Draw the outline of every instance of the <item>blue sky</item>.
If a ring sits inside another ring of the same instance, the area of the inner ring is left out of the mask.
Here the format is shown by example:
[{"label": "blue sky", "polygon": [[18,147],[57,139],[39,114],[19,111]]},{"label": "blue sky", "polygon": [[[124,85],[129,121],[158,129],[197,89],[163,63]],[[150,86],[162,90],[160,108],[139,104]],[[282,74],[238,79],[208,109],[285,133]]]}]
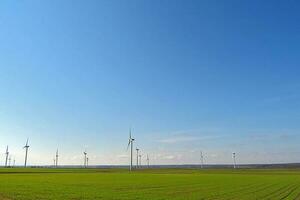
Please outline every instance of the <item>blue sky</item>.
[{"label": "blue sky", "polygon": [[29,136],[30,144],[29,164],[51,164],[57,147],[61,150],[60,164],[82,164],[84,148],[89,152],[91,164],[128,164],[128,153],[126,149],[129,127],[133,126],[133,134],[144,155],[148,153],[153,164],[199,163],[200,150],[204,152],[206,163],[232,163],[231,152],[236,151],[238,163],[300,162],[300,156],[300,93],[299,67],[300,37],[300,4],[296,1],[170,1],[138,1],[81,1],[77,0],[29,1],[0,1],[0,147],[4,153],[7,144],[17,164],[22,164],[24,153],[22,147]]}]

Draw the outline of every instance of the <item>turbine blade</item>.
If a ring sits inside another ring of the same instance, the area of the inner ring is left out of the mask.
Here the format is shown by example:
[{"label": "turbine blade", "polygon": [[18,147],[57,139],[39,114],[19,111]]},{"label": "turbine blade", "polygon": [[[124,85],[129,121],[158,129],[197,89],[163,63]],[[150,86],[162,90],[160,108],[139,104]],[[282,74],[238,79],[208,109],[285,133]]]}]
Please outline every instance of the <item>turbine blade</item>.
[{"label": "turbine blade", "polygon": [[131,140],[130,138],[127,146],[127,151],[128,151],[131,141]]},{"label": "turbine blade", "polygon": [[130,126],[129,133],[129,139],[127,147],[127,150],[125,151],[128,151],[130,145],[133,139],[132,140],[131,132],[131,128]]}]

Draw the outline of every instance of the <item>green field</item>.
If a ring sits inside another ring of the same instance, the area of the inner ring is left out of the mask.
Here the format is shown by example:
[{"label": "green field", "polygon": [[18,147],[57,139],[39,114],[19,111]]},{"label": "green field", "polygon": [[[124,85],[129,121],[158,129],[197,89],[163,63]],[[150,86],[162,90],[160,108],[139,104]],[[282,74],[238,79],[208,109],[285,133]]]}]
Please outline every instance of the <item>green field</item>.
[{"label": "green field", "polygon": [[227,200],[235,200],[272,199],[276,200],[285,199],[300,199],[300,170],[204,170],[164,169],[142,170],[130,173],[126,170],[116,169],[17,169],[0,169],[0,199],[37,200],[49,199],[66,200],[71,199],[75,200],[86,199],[90,200],[101,199],[147,199],[151,200],[178,199],[189,199],[194,200],[207,199],[214,200],[218,199]]}]

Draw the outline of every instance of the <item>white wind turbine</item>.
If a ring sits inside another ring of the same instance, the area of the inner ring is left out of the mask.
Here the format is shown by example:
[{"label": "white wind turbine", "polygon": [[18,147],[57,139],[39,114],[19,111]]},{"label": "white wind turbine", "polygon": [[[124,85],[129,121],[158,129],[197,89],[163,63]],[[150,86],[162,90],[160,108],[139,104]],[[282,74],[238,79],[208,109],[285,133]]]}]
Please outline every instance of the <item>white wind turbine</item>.
[{"label": "white wind turbine", "polygon": [[8,160],[9,160],[8,164],[9,162],[8,167],[11,167],[11,155],[10,155]]},{"label": "white wind turbine", "polygon": [[204,163],[203,165],[204,161],[204,158],[202,150],[200,153],[201,163],[201,167],[203,170]]},{"label": "white wind turbine", "polygon": [[147,160],[146,158],[147,162],[147,166],[149,169],[149,157],[147,153]]},{"label": "white wind turbine", "polygon": [[25,148],[25,162],[24,165],[26,169],[27,164],[28,150],[28,149],[30,146],[28,144],[28,138],[25,145],[23,148]]},{"label": "white wind turbine", "polygon": [[83,152],[84,156],[84,168],[86,168],[87,162],[87,154],[86,150]]},{"label": "white wind turbine", "polygon": [[234,152],[232,153],[233,159],[233,166],[235,170],[237,168],[236,163],[236,153]]},{"label": "white wind turbine", "polygon": [[59,153],[58,155],[58,150],[57,148],[55,159],[55,166],[57,169],[58,165],[58,161]]},{"label": "white wind turbine", "polygon": [[141,169],[142,167],[142,155],[140,153],[139,158],[139,165]]},{"label": "white wind turbine", "polygon": [[9,154],[8,147],[7,145],[6,151],[5,155],[6,154],[5,167],[7,167]]},{"label": "white wind turbine", "polygon": [[137,156],[136,161],[136,168],[140,167],[139,166],[139,150],[141,149],[136,148],[137,155],[135,156]]},{"label": "white wind turbine", "polygon": [[129,139],[127,149],[127,151],[130,146],[130,171],[132,171],[133,161],[133,143],[135,139],[133,137],[132,139],[131,133],[131,129],[130,127],[129,134]]}]

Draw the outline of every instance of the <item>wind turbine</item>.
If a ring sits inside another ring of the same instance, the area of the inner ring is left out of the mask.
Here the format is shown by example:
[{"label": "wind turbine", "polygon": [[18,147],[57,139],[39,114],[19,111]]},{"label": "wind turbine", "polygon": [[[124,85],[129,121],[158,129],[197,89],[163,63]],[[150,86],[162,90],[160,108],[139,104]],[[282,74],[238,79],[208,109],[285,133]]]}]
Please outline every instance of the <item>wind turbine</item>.
[{"label": "wind turbine", "polygon": [[9,154],[8,147],[7,145],[6,151],[5,155],[6,154],[5,168],[6,167],[7,167],[8,158]]},{"label": "wind turbine", "polygon": [[13,163],[13,167],[15,167],[15,159],[14,157]]},{"label": "wind turbine", "polygon": [[89,158],[88,156],[86,159],[86,164],[88,167]]},{"label": "wind turbine", "polygon": [[84,156],[84,167],[86,168],[87,154],[86,150],[83,152]]},{"label": "wind turbine", "polygon": [[147,162],[147,166],[149,169],[149,157],[147,153],[147,160],[146,158]]},{"label": "wind turbine", "polygon": [[11,157],[10,155],[8,160],[9,160],[8,168],[9,167],[11,167]]},{"label": "wind turbine", "polygon": [[55,166],[57,169],[58,165],[58,156],[59,158],[58,152],[58,148],[56,152],[55,162]]},{"label": "wind turbine", "polygon": [[139,150],[140,149],[136,148],[137,154],[136,167],[137,168],[138,168],[139,162]]},{"label": "wind turbine", "polygon": [[57,166],[56,165],[56,160],[57,159],[53,158],[53,167]]},{"label": "wind turbine", "polygon": [[133,159],[133,143],[135,139],[133,137],[132,139],[131,133],[131,129],[130,127],[129,134],[129,140],[127,148],[127,151],[130,145],[130,171],[132,171]]},{"label": "wind turbine", "polygon": [[233,159],[233,166],[235,170],[236,168],[236,153],[234,152],[232,153]]},{"label": "wind turbine", "polygon": [[201,169],[203,169],[204,158],[202,150],[200,153],[201,163]]},{"label": "wind turbine", "polygon": [[139,158],[139,164],[140,168],[142,168],[141,164],[142,164],[141,158],[142,156],[140,153]]},{"label": "wind turbine", "polygon": [[28,137],[25,145],[23,148],[24,149],[25,147],[25,164],[24,165],[26,169],[27,164],[28,150],[28,149],[30,146],[28,144]]}]

